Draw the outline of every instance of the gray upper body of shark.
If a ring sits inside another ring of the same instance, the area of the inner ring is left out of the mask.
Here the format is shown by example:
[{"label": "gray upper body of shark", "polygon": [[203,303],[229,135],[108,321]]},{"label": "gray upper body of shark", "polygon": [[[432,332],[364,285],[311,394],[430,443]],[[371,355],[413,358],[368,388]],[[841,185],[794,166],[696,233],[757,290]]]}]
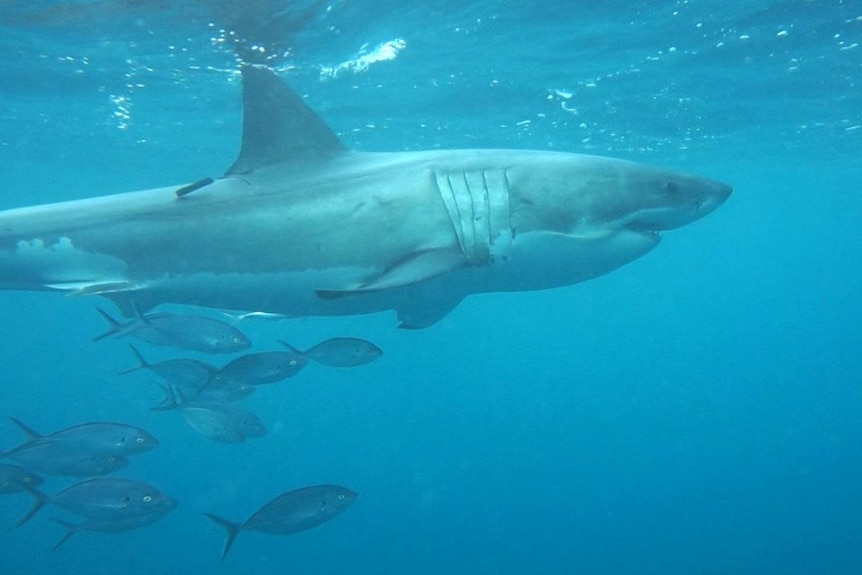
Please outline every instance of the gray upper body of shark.
[{"label": "gray upper body of shark", "polygon": [[659,243],[661,233],[706,216],[729,197],[732,188],[722,183],[611,158],[554,152],[488,149],[377,153],[350,151],[303,101],[268,69],[248,66],[243,69],[244,122],[241,154],[223,177],[191,186],[175,186],[0,212],[0,288],[106,295],[129,314],[134,304],[144,310],[166,302],[229,310],[274,312],[291,316],[361,314],[395,309],[403,328],[426,327],[443,317],[467,295],[481,292],[537,290],[569,285],[603,275],[647,253]]}]

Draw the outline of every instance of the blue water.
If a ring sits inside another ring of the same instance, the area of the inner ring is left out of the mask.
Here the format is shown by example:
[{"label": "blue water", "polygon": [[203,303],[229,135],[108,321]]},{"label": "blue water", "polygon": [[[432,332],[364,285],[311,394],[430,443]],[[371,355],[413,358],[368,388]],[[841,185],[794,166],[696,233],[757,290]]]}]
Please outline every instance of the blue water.
[{"label": "blue water", "polygon": [[[862,4],[851,0],[793,1],[575,2],[332,2],[301,27],[270,26],[276,3],[187,2],[181,5],[104,0],[62,3],[42,1],[0,8],[0,207],[7,208],[187,182],[223,172],[238,151],[241,111],[236,58],[226,36],[231,26],[262,37],[263,54],[354,149],[382,151],[459,147],[538,148],[611,155],[726,180],[736,188],[728,203],[702,221],[668,233],[657,250],[607,276],[561,290],[470,297],[438,325],[418,332],[399,332],[393,315],[245,323],[261,351],[281,337],[303,347],[335,335],[363,336],[386,350],[383,360],[345,372],[312,365],[294,379],[261,390],[245,402],[271,429],[267,437],[238,445],[217,444],[192,432],[176,414],[151,412],[161,395],[145,376],[115,376],[134,362],[123,340],[89,341],[105,328],[88,297],[2,292],[0,415],[13,415],[46,432],[93,419],[141,424],[162,440],[158,450],[136,457],[121,476],[150,482],[182,502],[177,510],[154,526],[119,534],[81,533],[55,552],[47,551],[63,533],[48,509],[23,528],[0,532],[0,569],[5,574],[382,573],[862,574],[862,340],[862,227]],[[315,483],[342,483],[361,494],[355,506],[322,527],[285,538],[242,532],[225,564],[218,564],[224,534],[202,512],[242,520],[279,492]],[[393,58],[322,80],[321,70],[356,60],[395,39],[405,43]],[[25,495],[0,496],[0,528],[10,527],[31,503]],[[22,439],[11,423],[0,423],[0,450]],[[50,492],[70,483],[54,478],[45,487]],[[164,350],[147,348],[150,357],[170,357]]]}]

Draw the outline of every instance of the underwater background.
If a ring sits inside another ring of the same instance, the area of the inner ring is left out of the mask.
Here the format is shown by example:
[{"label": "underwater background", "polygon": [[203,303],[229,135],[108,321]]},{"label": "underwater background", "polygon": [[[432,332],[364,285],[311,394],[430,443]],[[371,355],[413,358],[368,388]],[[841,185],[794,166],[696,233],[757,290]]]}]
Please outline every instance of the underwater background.
[{"label": "underwater background", "polygon": [[[434,327],[413,332],[398,331],[393,313],[356,317],[245,321],[256,350],[275,349],[279,337],[303,348],[334,335],[366,338],[385,350],[379,362],[341,372],[312,365],[294,378],[260,390],[244,402],[268,424],[268,436],[234,446],[216,443],[192,432],[176,414],[150,411],[163,395],[145,374],[116,375],[135,363],[123,339],[91,342],[106,326],[93,307],[104,299],[2,291],[0,411],[45,433],[86,421],[120,421],[142,426],[162,442],[117,475],[153,483],[181,504],[155,525],[118,534],[80,533],[56,551],[48,551],[64,531],[49,518],[66,516],[51,508],[20,529],[10,529],[32,504],[25,494],[0,495],[0,571],[10,574],[349,573],[662,573],[862,574],[862,223],[862,2],[836,0],[627,2],[374,2],[95,1],[4,3],[0,9],[0,205],[3,209],[184,183],[223,173],[239,150],[241,107],[238,58],[269,64],[356,150],[383,151],[490,147],[553,150],[614,156],[719,179],[735,186],[733,196],[710,217],[669,233],[654,252],[599,279],[550,292],[473,295]],[[337,483],[360,493],[353,507],[321,527],[286,537],[242,532],[224,563],[218,563],[225,534],[203,512],[242,520],[278,493],[315,483]],[[24,438],[5,418],[0,423],[0,449],[8,450]],[[71,482],[51,477],[45,490],[53,493]],[[142,345],[149,359],[177,355]]]}]

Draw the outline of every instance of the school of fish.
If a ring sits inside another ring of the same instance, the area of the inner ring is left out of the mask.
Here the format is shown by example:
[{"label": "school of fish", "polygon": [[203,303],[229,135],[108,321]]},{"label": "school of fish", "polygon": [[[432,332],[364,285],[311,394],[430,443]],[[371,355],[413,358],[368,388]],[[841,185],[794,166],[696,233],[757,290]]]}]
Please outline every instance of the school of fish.
[{"label": "school of fish", "polygon": [[[93,339],[130,338],[149,345],[207,354],[241,354],[220,366],[186,356],[155,362],[150,362],[135,343],[128,346],[137,364],[119,373],[120,377],[146,370],[158,378],[165,397],[153,410],[179,413],[192,431],[216,442],[239,443],[268,434],[264,421],[239,403],[259,388],[296,376],[310,362],[337,368],[359,367],[381,358],[383,350],[367,340],[349,337],[334,337],[303,351],[281,340],[276,351],[246,352],[253,344],[235,325],[252,314],[237,318],[231,323],[202,315],[161,312],[138,313],[131,320],[119,321],[103,309],[96,308],[110,328]],[[76,516],[73,520],[50,518],[66,530],[52,548],[57,549],[72,536],[83,531],[114,533],[143,527],[161,520],[178,507],[178,501],[145,482],[109,477],[113,473],[129,466],[131,458],[156,449],[160,442],[146,430],[121,422],[89,421],[43,435],[15,417],[8,418],[25,436],[24,442],[0,453],[0,495],[21,494],[31,497],[34,504],[13,526],[21,527],[48,505]],[[243,523],[235,523],[211,512],[205,515],[228,532],[221,558],[225,558],[241,530],[284,535],[312,528],[337,516],[354,502],[359,495],[346,487],[322,483],[287,491],[266,502]],[[76,478],[76,482],[52,494],[44,491],[45,476]]]}]

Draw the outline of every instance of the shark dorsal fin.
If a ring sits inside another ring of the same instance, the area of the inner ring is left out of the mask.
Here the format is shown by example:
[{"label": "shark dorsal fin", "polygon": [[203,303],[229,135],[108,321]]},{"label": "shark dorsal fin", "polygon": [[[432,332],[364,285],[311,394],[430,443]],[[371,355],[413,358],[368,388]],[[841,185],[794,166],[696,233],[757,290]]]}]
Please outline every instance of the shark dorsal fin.
[{"label": "shark dorsal fin", "polygon": [[275,75],[270,69],[254,66],[244,66],[242,70],[243,98],[243,125],[242,148],[237,159],[224,175],[246,174],[263,167],[280,163],[305,163],[325,160],[346,150],[345,146],[317,114],[308,107],[301,98]]}]

